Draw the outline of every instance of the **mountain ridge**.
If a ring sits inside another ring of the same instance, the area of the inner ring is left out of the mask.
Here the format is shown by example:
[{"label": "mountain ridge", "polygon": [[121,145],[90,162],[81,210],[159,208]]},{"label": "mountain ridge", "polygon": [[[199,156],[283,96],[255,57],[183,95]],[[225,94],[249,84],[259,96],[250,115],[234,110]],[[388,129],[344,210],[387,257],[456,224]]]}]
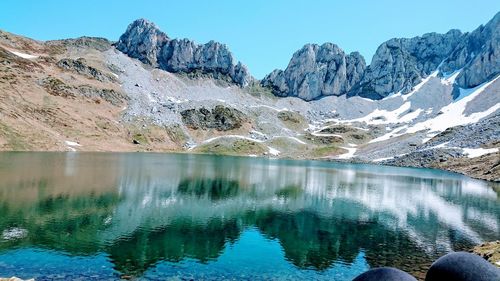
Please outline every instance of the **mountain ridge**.
[{"label": "mountain ridge", "polygon": [[[351,89],[340,93],[349,97],[358,95],[364,97],[374,99],[380,99],[397,92],[408,93],[420,82],[439,67],[444,72],[454,72],[466,67],[463,72],[458,75],[457,86],[464,88],[472,88],[492,78],[500,72],[499,60],[500,47],[499,31],[500,11],[487,23],[468,33],[461,33],[458,29],[453,29],[443,34],[432,32],[410,38],[393,38],[381,44],[372,58],[370,65],[366,65],[365,70],[359,82],[354,84]],[[281,70],[275,70],[263,79],[263,85],[270,87],[277,96],[303,96],[305,100],[317,99],[329,95],[339,95],[334,90],[325,94],[311,93],[307,95],[291,90],[286,94],[282,89],[289,89],[285,85],[292,85],[297,84],[297,80],[304,81],[308,73],[307,69],[299,71],[299,79],[291,79],[287,81],[282,77],[277,77]],[[299,69],[303,67],[293,59],[300,54],[302,49],[294,54],[285,72],[289,69]],[[480,63],[479,58],[487,61],[490,63]],[[309,84],[318,85],[318,81],[313,81]],[[335,71],[327,76],[336,76]],[[487,49],[481,50],[486,43]],[[477,73],[476,69],[481,69],[481,73]],[[327,81],[319,81],[320,85]],[[475,57],[474,52],[480,55]],[[494,58],[489,57],[491,52]]]},{"label": "mountain ridge", "polygon": [[[411,92],[416,85],[436,70],[446,73],[460,72],[456,81],[457,87],[472,88],[492,78],[500,72],[500,37],[499,33],[500,11],[490,21],[471,32],[463,33],[455,28],[443,34],[432,32],[410,38],[393,38],[381,43],[368,66],[360,52],[345,53],[340,47],[333,43],[315,44],[306,44],[292,56],[288,66],[285,70],[274,70],[260,81],[261,85],[268,88],[278,97],[294,96],[308,101],[332,95],[359,96],[372,99],[381,99],[398,92],[405,94]],[[115,45],[122,52],[147,64],[172,72],[189,72],[199,71],[206,73],[227,75],[236,84],[245,87],[255,80],[241,62],[235,62],[231,53],[226,45],[213,41],[199,45],[188,39],[171,39],[153,23],[144,19],[138,19],[129,25],[126,31]]]},{"label": "mountain ridge", "polygon": [[199,45],[188,39],[171,39],[153,23],[145,19],[138,19],[131,23],[115,45],[117,49],[133,58],[138,59],[153,66],[172,72],[193,72],[199,70],[205,73],[212,73],[227,75],[237,84],[243,87],[247,86],[253,79],[248,72],[247,68],[240,62],[235,62],[234,58],[226,45],[212,40],[207,43]]},{"label": "mountain ridge", "polygon": [[[302,90],[303,96],[276,96],[270,87],[252,79],[245,83],[237,83],[236,62],[227,48],[216,42],[199,45],[187,39],[172,39],[147,22],[137,22],[141,30],[134,31],[134,25],[120,43],[104,39],[87,37],[42,42],[0,31],[0,150],[83,151],[167,151],[268,157],[273,158],[314,159],[437,168],[459,172],[481,179],[500,180],[500,131],[497,125],[500,114],[500,74],[494,74],[496,61],[470,55],[480,48],[472,42],[494,42],[498,28],[496,24],[485,25],[457,47],[449,62],[440,64],[439,72],[434,69],[442,57],[416,60],[410,51],[408,40],[395,40],[395,53],[412,59],[409,68],[393,68],[411,73],[424,73],[408,93],[396,92],[379,99],[370,99],[357,95],[347,97],[342,91],[353,91],[366,71],[364,60],[357,52],[347,54],[334,44],[308,45],[295,58],[297,62],[306,62],[307,68],[299,66],[281,77],[298,81],[290,88]],[[445,71],[448,67],[466,69],[468,62],[474,70],[479,62],[484,71],[472,74],[486,81],[471,88],[460,88],[456,83],[461,71]],[[447,38],[470,36],[452,31]],[[495,55],[495,46],[483,45]],[[312,97],[307,89],[318,89]],[[428,42],[434,34],[427,39],[415,42]],[[316,88],[305,85],[312,81]],[[241,77],[251,77],[248,72]],[[322,90],[326,95],[317,95]]]}]

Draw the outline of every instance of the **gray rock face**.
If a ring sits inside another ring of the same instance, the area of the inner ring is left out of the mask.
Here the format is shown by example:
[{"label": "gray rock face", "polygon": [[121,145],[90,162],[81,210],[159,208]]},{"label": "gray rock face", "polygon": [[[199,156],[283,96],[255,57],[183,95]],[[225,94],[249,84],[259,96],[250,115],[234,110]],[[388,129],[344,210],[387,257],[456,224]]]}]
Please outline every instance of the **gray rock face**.
[{"label": "gray rock face", "polygon": [[120,38],[116,45],[116,48],[129,56],[140,60],[144,63],[157,66],[157,57],[161,48],[169,39],[167,35],[161,31],[159,29],[155,24],[145,19],[138,19],[129,25],[125,33]]},{"label": "gray rock face", "polygon": [[338,96],[346,93],[360,80],[361,76],[365,69],[366,65],[363,57],[357,52],[346,55],[337,45],[330,43],[326,43],[320,46],[315,44],[308,44],[294,54],[288,66],[284,71],[280,70],[275,70],[263,79],[262,85],[266,87],[270,87],[276,96],[295,96],[305,100],[313,100],[325,96],[333,95]]},{"label": "gray rock face", "polygon": [[162,68],[172,72],[188,72],[193,69],[198,69],[208,71],[220,72],[224,74],[229,74],[234,64],[231,54],[225,45],[217,42],[211,41],[203,45],[198,45],[187,39],[183,39],[179,40],[175,39],[169,42],[162,48],[160,58],[160,65]]},{"label": "gray rock face", "polygon": [[372,60],[372,63],[367,68],[360,83],[354,87],[349,96],[359,95],[360,96],[373,99],[380,99],[392,93],[398,92],[407,93],[424,78],[438,68],[439,65],[444,61],[460,42],[463,36],[459,30],[451,30],[445,34],[429,33],[420,37],[408,38],[398,38],[392,39],[382,44],[377,50]]},{"label": "gray rock face", "polygon": [[231,78],[231,80],[241,86],[245,87],[253,80],[246,67],[239,62],[237,64],[226,45],[213,41],[200,45],[193,42],[187,39],[176,39],[170,40],[167,35],[160,31],[156,25],[144,19],[133,21],[129,26],[116,45],[116,48],[131,57],[139,59],[143,62],[165,70],[171,72],[183,72],[188,73],[198,71],[205,73],[213,73],[225,75]]},{"label": "gray rock face", "polygon": [[457,87],[466,88],[470,88],[481,84],[493,78],[500,73],[500,12],[485,25],[478,28],[472,32],[465,35],[464,38],[443,64],[441,69],[445,72],[452,72],[456,70],[462,69],[456,80]]}]

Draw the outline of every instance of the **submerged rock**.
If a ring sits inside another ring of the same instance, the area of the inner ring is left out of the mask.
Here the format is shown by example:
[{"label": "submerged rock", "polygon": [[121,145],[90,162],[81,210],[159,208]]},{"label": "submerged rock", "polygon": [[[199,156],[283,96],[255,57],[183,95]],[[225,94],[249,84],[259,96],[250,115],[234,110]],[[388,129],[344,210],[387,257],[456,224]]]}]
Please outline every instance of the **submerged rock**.
[{"label": "submerged rock", "polygon": [[472,249],[472,252],[482,257],[494,265],[498,267],[500,267],[500,241],[495,241],[491,242],[488,242],[477,246]]}]

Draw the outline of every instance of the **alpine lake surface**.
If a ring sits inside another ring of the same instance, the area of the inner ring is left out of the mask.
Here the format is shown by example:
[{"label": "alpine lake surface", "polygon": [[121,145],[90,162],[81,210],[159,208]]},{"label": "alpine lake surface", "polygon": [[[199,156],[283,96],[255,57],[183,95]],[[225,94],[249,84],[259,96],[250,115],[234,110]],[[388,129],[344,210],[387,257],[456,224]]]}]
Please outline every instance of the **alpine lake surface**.
[{"label": "alpine lake surface", "polygon": [[0,277],[14,276],[39,280],[226,280],[349,280],[372,267],[391,266],[400,268],[422,279],[433,260],[451,251],[467,250],[480,242],[500,239],[500,185],[437,170],[326,162],[201,155],[151,153],[5,152],[0,154]]}]

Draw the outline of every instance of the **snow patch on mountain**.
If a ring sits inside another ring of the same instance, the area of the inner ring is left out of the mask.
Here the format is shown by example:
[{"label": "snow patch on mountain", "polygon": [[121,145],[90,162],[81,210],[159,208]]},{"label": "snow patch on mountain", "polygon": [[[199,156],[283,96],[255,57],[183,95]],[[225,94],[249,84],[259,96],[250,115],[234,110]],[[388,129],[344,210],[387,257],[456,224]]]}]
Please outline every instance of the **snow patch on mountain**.
[{"label": "snow patch on mountain", "polygon": [[274,156],[278,156],[281,152],[278,150],[274,148],[268,146],[269,154]]},{"label": "snow patch on mountain", "polygon": [[460,70],[457,70],[448,75],[443,75],[443,77],[441,79],[441,83],[445,85],[452,85],[454,84],[457,77],[460,73],[461,73],[462,69],[458,69]]},{"label": "snow patch on mountain", "polygon": [[340,147],[342,148],[348,151],[348,152],[337,156],[336,158],[339,159],[349,159],[353,158],[357,150],[356,145],[350,144],[347,145],[350,147]]},{"label": "snow patch on mountain", "polygon": [[385,100],[393,98],[400,97],[405,101],[407,101],[407,100],[421,89],[423,85],[427,83],[431,78],[435,77],[439,74],[439,70],[436,70],[423,79],[422,78],[421,82],[414,86],[412,90],[409,92],[405,94],[403,94],[400,92],[398,92],[394,94],[388,96],[381,100]]},{"label": "snow patch on mountain", "polygon": [[37,55],[33,55],[24,53],[11,50],[8,51],[15,55],[25,59],[34,59],[39,57]]},{"label": "snow patch on mountain", "polygon": [[463,152],[468,156],[466,157],[473,158],[480,157],[480,156],[492,153],[498,152],[499,150],[499,148],[484,149],[485,148],[462,148]]},{"label": "snow patch on mountain", "polygon": [[416,124],[412,126],[408,129],[408,133],[412,133],[424,130],[430,130],[430,132],[441,132],[451,127],[473,123],[474,123],[500,109],[500,104],[496,104],[492,106],[486,111],[474,113],[467,116],[464,113],[467,104],[481,94],[483,91],[500,77],[500,75],[494,79],[479,86],[462,98],[442,108],[438,116]]}]

